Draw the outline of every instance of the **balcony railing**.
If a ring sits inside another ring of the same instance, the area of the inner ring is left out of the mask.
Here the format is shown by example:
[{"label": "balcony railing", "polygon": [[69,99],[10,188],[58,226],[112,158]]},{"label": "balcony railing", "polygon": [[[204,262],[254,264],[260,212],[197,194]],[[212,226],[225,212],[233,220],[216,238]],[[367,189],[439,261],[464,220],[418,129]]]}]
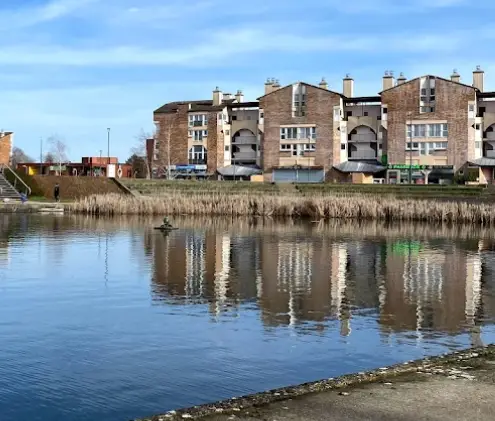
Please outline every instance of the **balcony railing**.
[{"label": "balcony railing", "polygon": [[257,138],[254,136],[238,136],[233,138],[233,144],[256,144],[257,142]]},{"label": "balcony railing", "polygon": [[495,141],[495,132],[488,132],[485,137],[484,140],[491,141]]},{"label": "balcony railing", "polygon": [[495,151],[493,150],[486,150],[485,153],[485,157],[490,158],[495,158]]},{"label": "balcony railing", "polygon": [[362,151],[358,152],[354,152],[349,154],[348,157],[349,160],[355,160],[370,159],[374,159],[378,158],[376,152],[372,151]]},{"label": "balcony railing", "polygon": [[189,159],[189,165],[205,165],[207,164],[207,160],[205,159]]}]

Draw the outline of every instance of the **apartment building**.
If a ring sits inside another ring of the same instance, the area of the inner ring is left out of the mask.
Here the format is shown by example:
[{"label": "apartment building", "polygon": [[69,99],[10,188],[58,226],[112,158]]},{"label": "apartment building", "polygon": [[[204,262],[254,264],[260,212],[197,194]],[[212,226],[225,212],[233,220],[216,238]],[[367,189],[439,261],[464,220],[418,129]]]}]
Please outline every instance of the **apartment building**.
[{"label": "apartment building", "polygon": [[343,80],[342,93],[330,89],[324,79],[317,85],[301,82],[282,87],[277,80],[269,79],[265,84],[265,93],[257,101],[245,102],[241,90],[234,96],[215,89],[211,100],[167,103],[153,113],[157,129],[155,159],[153,163],[164,174],[169,167],[178,174],[177,168],[201,176],[223,176],[227,178],[237,171],[238,176],[247,176],[262,172],[265,181],[286,182],[318,182],[326,180],[351,182],[430,183],[448,182],[457,174],[474,174],[481,183],[493,183],[495,179],[495,92],[484,91],[484,71],[478,66],[473,73],[472,83],[464,83],[456,70],[448,79],[437,76],[427,75],[408,80],[402,73],[396,80],[392,72],[386,72],[382,79],[381,93],[373,96],[358,97],[354,95],[354,79],[348,75]]}]

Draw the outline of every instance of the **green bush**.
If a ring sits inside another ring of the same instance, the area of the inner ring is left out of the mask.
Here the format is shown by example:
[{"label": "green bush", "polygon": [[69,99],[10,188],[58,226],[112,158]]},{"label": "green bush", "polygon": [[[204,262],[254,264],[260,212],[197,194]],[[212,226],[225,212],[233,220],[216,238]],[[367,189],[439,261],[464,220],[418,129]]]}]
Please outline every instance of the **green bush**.
[{"label": "green bush", "polygon": [[[31,196],[43,197],[44,195],[43,191],[32,176],[28,175],[22,170],[13,170],[19,177],[31,190]],[[11,171],[8,170],[4,172],[5,178],[13,185],[15,186],[18,191],[22,193],[22,192],[27,193],[25,187],[19,182]]]}]

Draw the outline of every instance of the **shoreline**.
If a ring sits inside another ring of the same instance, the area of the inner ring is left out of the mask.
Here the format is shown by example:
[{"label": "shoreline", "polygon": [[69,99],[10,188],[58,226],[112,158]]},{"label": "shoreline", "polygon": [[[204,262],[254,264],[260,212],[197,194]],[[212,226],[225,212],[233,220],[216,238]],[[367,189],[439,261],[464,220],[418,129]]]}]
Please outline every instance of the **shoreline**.
[{"label": "shoreline", "polygon": [[[407,376],[419,373],[430,375],[437,374],[450,375],[457,372],[460,378],[468,378],[467,370],[482,366],[486,361],[495,359],[495,344],[480,348],[473,348],[465,350],[398,364],[363,373],[351,374],[267,391],[255,394],[202,405],[174,410],[158,415],[136,419],[131,421],[162,421],[169,420],[173,421],[186,419],[205,419],[212,416],[237,416],[248,410],[262,410],[270,405],[325,392],[349,390],[362,386],[394,381],[407,378]],[[344,396],[347,392],[341,392]]]}]

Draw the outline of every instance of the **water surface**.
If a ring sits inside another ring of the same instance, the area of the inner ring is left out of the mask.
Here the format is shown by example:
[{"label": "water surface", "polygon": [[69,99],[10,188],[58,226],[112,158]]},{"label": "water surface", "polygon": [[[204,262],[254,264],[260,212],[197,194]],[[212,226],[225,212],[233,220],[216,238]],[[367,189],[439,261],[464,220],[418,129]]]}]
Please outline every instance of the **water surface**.
[{"label": "water surface", "polygon": [[157,222],[141,219],[97,219],[69,216],[0,215],[0,411],[2,420],[124,420],[282,386],[326,378],[495,341],[495,235],[493,231],[425,226],[342,223],[321,224],[264,222],[257,220],[177,220],[181,229],[166,236],[149,228]]}]

